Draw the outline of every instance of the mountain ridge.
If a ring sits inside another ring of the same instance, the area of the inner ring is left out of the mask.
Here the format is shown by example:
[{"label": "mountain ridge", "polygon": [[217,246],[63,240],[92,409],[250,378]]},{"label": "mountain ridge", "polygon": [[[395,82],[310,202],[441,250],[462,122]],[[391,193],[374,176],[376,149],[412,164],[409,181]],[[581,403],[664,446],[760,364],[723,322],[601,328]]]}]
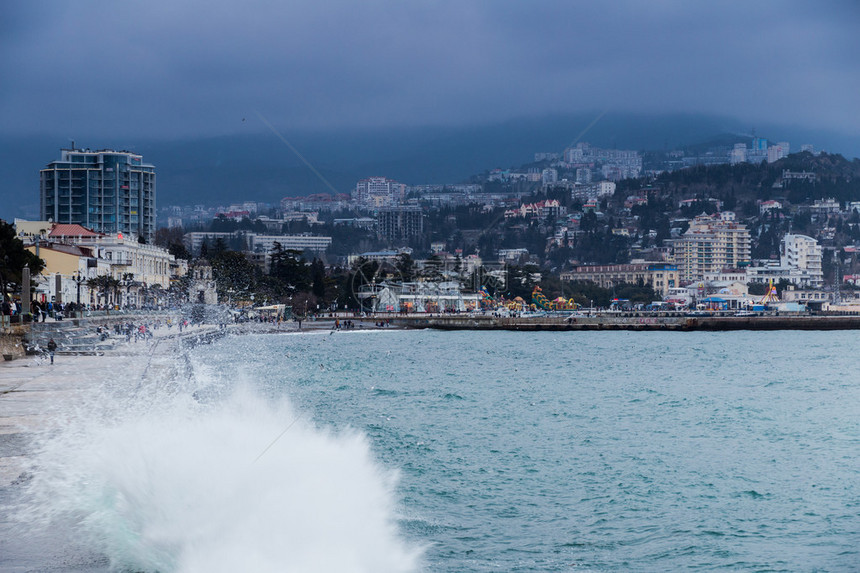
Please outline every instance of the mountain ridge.
[{"label": "mountain ridge", "polygon": [[[739,141],[749,137],[752,128],[745,129],[739,120],[717,116],[677,114],[667,115],[581,113],[525,118],[477,126],[325,130],[317,132],[260,131],[186,139],[139,140],[129,144],[130,138],[79,138],[78,147],[126,149],[142,154],[145,161],[155,165],[158,173],[158,204],[215,204],[249,200],[276,202],[283,197],[333,191],[349,193],[357,180],[370,176],[385,176],[409,184],[456,183],[493,168],[506,168],[531,163],[536,152],[558,152],[580,140],[599,147],[640,150],[666,150],[706,143],[711,139],[736,133]],[[0,217],[7,218],[38,215],[39,170],[58,157],[60,148],[71,145],[67,137],[44,135],[22,137],[0,136]],[[772,141],[790,140],[795,147],[807,142],[850,157],[860,155],[860,141],[842,134],[782,126],[760,126],[755,130]],[[292,149],[292,145],[322,177],[317,176]],[[585,129],[599,116],[592,129]]]}]

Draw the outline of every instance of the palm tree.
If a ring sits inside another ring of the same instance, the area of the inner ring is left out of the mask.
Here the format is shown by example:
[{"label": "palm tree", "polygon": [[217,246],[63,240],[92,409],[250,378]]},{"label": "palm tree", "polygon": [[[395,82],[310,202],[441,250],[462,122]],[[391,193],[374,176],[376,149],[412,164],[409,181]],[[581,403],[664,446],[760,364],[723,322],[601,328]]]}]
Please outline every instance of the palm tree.
[{"label": "palm tree", "polygon": [[87,281],[88,287],[92,290],[96,290],[97,294],[96,304],[98,304],[98,297],[104,297],[106,306],[108,302],[108,293],[113,291],[115,301],[117,296],[116,292],[120,284],[120,281],[109,275],[100,275]]}]

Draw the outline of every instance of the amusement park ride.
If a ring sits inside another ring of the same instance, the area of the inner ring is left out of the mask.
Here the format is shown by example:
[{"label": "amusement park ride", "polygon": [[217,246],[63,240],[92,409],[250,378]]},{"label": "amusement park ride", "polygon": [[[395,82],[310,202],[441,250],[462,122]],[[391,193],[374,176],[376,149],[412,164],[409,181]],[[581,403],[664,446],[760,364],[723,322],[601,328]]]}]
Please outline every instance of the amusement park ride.
[{"label": "amusement park ride", "polygon": [[504,308],[513,311],[569,311],[578,309],[579,305],[572,299],[564,299],[562,296],[552,300],[547,299],[539,286],[535,286],[531,296],[531,303],[527,303],[523,298],[518,296],[511,300],[507,300],[503,298],[497,300],[489,294],[486,288],[482,288],[479,292],[481,296],[481,308],[490,310]]},{"label": "amusement park ride", "polygon": [[772,281],[769,284],[769,288],[763,297],[758,304],[762,305],[766,305],[769,303],[774,303],[779,301],[777,290]]},{"label": "amusement park ride", "polygon": [[[535,286],[532,292],[530,304],[521,297],[517,297],[511,300],[507,300],[503,298],[497,299],[490,295],[486,288],[478,290],[481,297],[480,304],[482,309],[489,310],[495,310],[504,308],[510,311],[524,312],[553,311],[574,311],[579,309],[580,305],[575,302],[573,298],[567,299],[560,297],[550,300],[545,296],[539,286]],[[764,296],[752,305],[752,310],[760,311],[767,309],[769,305],[779,302],[777,290],[772,281]]]}]

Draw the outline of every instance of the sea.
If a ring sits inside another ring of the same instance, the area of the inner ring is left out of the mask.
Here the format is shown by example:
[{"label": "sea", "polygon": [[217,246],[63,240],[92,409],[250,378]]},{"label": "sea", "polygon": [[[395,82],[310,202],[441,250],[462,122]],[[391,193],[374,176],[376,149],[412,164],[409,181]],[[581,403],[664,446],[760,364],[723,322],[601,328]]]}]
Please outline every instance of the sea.
[{"label": "sea", "polygon": [[0,556],[0,570],[195,572],[241,571],[338,572],[856,571],[860,570],[860,339],[858,332],[590,332],[538,333],[365,329],[234,336],[192,350],[179,374],[146,384],[130,383],[120,374],[68,414],[68,422],[34,444],[32,473],[9,508],[4,534],[20,535],[14,558]]}]

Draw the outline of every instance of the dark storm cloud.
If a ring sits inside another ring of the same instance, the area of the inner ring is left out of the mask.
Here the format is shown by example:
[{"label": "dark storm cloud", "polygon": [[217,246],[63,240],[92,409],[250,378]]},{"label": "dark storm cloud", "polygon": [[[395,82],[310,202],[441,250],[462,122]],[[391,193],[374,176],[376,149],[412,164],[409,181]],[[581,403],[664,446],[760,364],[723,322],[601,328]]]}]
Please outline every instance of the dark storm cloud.
[{"label": "dark storm cloud", "polygon": [[854,2],[563,2],[241,2],[181,2],[113,3],[84,1],[71,3],[27,3],[11,8],[0,26],[0,122],[8,134],[66,130],[71,134],[134,134],[171,136],[226,133],[261,128],[253,111],[258,110],[277,125],[300,128],[382,125],[462,124],[594,109],[641,112],[701,112],[847,131],[860,129],[856,94],[860,92],[858,10]]}]

